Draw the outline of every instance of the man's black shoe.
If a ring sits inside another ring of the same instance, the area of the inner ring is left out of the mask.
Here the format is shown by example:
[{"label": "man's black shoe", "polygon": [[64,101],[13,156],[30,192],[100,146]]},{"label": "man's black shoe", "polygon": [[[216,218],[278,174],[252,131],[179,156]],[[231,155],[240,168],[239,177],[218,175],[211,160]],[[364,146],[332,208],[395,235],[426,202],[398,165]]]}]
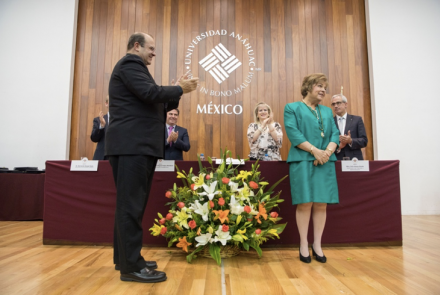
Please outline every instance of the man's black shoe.
[{"label": "man's black shoe", "polygon": [[[146,267],[150,269],[157,269],[158,267],[156,261],[145,261],[146,263]],[[120,270],[120,266],[119,264],[115,264],[115,270]]]},{"label": "man's black shoe", "polygon": [[123,281],[132,281],[144,283],[152,283],[165,281],[167,278],[165,272],[158,271],[146,268],[142,269],[138,272],[134,272],[126,274],[121,274],[120,279]]}]

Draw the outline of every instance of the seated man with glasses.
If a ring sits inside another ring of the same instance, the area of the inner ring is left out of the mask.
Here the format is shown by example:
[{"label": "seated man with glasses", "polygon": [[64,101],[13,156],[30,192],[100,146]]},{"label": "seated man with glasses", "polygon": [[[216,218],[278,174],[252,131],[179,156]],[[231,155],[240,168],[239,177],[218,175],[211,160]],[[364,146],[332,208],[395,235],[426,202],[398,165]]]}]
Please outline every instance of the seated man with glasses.
[{"label": "seated man with glasses", "polygon": [[335,154],[338,160],[342,160],[343,158],[347,158],[351,159],[355,157],[359,160],[363,160],[363,155],[361,149],[367,146],[368,141],[363,121],[360,116],[351,115],[347,113],[347,107],[348,103],[346,97],[340,94],[337,94],[332,97],[332,101],[331,105],[335,113],[334,119],[336,125],[340,132],[340,143],[339,147],[336,151]]}]

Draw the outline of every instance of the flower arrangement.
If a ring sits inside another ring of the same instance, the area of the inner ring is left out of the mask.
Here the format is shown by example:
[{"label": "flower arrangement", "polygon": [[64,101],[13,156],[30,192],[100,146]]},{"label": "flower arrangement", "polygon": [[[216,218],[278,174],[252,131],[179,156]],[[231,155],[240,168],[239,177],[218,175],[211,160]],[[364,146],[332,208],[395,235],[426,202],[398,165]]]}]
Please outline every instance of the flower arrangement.
[{"label": "flower arrangement", "polygon": [[227,151],[222,155],[223,163],[215,168],[210,157],[207,157],[211,167],[203,167],[199,157],[199,165],[200,171],[198,175],[193,174],[193,168],[187,173],[176,168],[178,178],[182,179],[184,187],[177,187],[175,183],[173,189],[166,191],[165,195],[169,200],[170,211],[164,216],[158,212],[159,219],[155,219],[155,224],[149,229],[152,235],[157,236],[161,235],[167,238],[169,247],[177,242],[176,246],[189,253],[186,258],[188,262],[197,257],[196,253],[204,249],[209,251],[210,256],[220,265],[221,261],[220,250],[228,245],[234,246],[247,251],[251,248],[255,249],[259,256],[263,256],[260,245],[270,239],[278,238],[287,224],[277,224],[282,219],[274,209],[284,200],[279,198],[281,192],[274,193],[274,189],[287,175],[266,190],[269,183],[265,182],[258,170],[259,166],[258,161],[252,165],[252,171],[238,171],[238,167],[226,163],[226,156],[231,153]]}]

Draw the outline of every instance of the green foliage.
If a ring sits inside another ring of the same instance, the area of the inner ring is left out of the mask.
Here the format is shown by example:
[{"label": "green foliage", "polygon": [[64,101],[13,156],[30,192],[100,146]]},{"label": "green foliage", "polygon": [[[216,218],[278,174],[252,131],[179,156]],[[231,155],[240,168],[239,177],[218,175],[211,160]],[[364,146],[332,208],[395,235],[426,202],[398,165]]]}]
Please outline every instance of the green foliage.
[{"label": "green foliage", "polygon": [[261,248],[259,247],[259,243],[258,243],[255,241],[253,241],[250,245],[250,247],[254,248],[259,256],[260,257],[262,257],[262,253],[263,255]]},{"label": "green foliage", "polygon": [[216,261],[218,265],[221,265],[220,247],[220,246],[214,243],[211,243],[209,247],[209,250],[210,254],[215,261]]},{"label": "green foliage", "polygon": [[197,257],[197,255],[194,255],[198,252],[204,249],[202,248],[204,247],[199,247],[197,248],[190,254],[186,256],[187,262],[190,263],[191,263],[192,259]]}]

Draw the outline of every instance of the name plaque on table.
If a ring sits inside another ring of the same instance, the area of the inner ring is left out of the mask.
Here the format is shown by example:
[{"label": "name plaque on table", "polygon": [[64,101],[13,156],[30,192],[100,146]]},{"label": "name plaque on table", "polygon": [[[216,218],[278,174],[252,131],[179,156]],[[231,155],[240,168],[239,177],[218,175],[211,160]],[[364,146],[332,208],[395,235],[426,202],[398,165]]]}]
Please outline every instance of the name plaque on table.
[{"label": "name plaque on table", "polygon": [[70,171],[98,171],[98,160],[88,160],[87,158],[83,158],[80,160],[72,160],[71,163]]},{"label": "name plaque on table", "polygon": [[155,170],[157,172],[174,172],[175,170],[175,161],[173,160],[167,160],[159,159],[157,162]]},{"label": "name plaque on table", "polygon": [[363,160],[359,160],[356,158],[354,158],[350,161],[341,161],[341,167],[343,172],[366,172],[370,171],[369,166],[369,161]]},{"label": "name plaque on table", "polygon": [[[235,159],[229,158],[226,159],[226,164],[231,164],[231,161],[233,165],[244,165],[246,161],[242,160]],[[223,159],[216,159],[215,164],[220,165],[223,163]]]}]

